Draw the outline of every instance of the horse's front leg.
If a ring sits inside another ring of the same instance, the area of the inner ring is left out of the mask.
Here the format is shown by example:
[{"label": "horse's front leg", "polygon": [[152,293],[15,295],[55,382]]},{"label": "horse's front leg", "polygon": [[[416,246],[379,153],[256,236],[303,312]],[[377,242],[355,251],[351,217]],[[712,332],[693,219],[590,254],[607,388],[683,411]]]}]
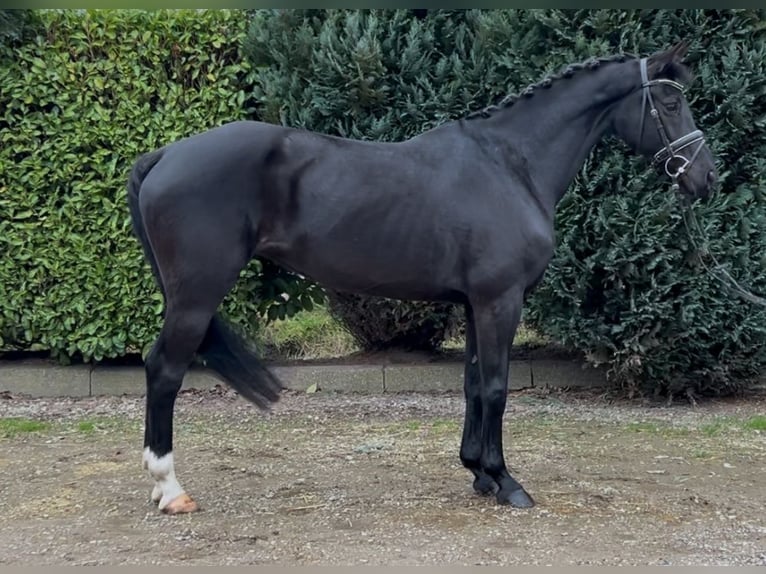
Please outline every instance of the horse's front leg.
[{"label": "horse's front leg", "polygon": [[507,400],[508,386],[509,353],[520,319],[523,300],[523,289],[511,289],[500,296],[489,300],[472,301],[476,334],[479,368],[481,376],[481,406],[482,410],[480,463],[483,471],[496,482],[499,487],[496,495],[498,503],[521,508],[528,508],[534,506],[534,501],[508,471],[505,463],[503,449],[502,424]]}]

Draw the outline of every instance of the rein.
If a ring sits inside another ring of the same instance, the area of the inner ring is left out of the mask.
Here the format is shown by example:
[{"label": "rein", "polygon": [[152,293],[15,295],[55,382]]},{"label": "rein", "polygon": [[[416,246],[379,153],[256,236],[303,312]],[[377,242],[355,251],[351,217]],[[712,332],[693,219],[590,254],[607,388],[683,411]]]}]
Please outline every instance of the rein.
[{"label": "rein", "polygon": [[[694,213],[690,208],[683,210],[683,221],[690,241],[699,254],[698,259],[708,274],[715,278],[728,287],[742,298],[750,302],[761,306],[766,307],[766,298],[754,294],[740,285],[731,275],[708,249],[703,249],[695,240],[690,224],[694,227],[704,243],[708,242],[704,239],[704,234]],[[708,255],[714,264],[714,268],[710,268],[704,260],[704,255]]]}]

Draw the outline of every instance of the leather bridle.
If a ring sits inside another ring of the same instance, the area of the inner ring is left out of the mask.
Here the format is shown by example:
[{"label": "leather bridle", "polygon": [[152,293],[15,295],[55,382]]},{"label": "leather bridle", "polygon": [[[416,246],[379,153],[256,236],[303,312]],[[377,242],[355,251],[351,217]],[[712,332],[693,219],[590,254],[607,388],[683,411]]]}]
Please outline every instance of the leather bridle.
[{"label": "leather bridle", "polygon": [[[705,143],[704,135],[699,129],[670,142],[652,98],[651,87],[660,84],[665,84],[673,87],[683,92],[685,88],[680,83],[667,79],[656,79],[649,82],[647,71],[647,58],[642,58],[640,62],[643,95],[642,99],[641,128],[639,146],[643,138],[646,105],[649,104],[651,115],[654,119],[664,147],[654,155],[654,162],[658,164],[664,161],[666,173],[672,178],[674,190],[680,189],[677,180],[696,159]],[[753,293],[739,284],[709,250],[700,247],[693,236],[686,217],[690,218],[699,234],[704,237],[704,232],[691,209],[685,211],[683,221],[692,244],[699,254],[707,254],[713,261],[715,268],[711,269],[700,255],[699,260],[707,272],[729,286],[741,297],[753,303],[766,307],[766,297],[760,296]],[[698,144],[692,156],[688,159],[677,152],[694,144]],[[675,158],[682,162],[680,166],[675,172],[671,171],[670,163]]]},{"label": "leather bridle", "polygon": [[[641,117],[641,129],[639,143],[643,140],[646,108],[648,103],[650,110],[650,114],[655,121],[656,127],[664,145],[654,156],[654,164],[660,164],[664,162],[664,167],[667,174],[672,180],[674,190],[679,190],[678,179],[696,159],[703,147],[705,142],[702,130],[696,130],[671,142],[668,137],[666,131],[654,102],[651,91],[652,86],[663,84],[671,86],[683,92],[685,86],[672,80],[661,78],[649,81],[647,71],[647,58],[641,58],[640,63],[640,68],[642,83],[641,87],[643,91]],[[688,158],[679,154],[680,151],[694,144],[698,144],[692,156]],[[680,164],[676,171],[671,171],[673,160],[678,160]]]}]

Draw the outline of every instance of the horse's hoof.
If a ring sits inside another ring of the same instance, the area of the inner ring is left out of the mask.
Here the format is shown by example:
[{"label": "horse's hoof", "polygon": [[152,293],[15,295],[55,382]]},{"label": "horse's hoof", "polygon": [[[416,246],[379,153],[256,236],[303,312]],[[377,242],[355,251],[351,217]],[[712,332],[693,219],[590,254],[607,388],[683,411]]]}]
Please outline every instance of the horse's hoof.
[{"label": "horse's hoof", "polygon": [[527,492],[522,487],[509,492],[500,490],[497,494],[497,502],[502,505],[509,505],[516,508],[531,508],[535,506],[535,502]]},{"label": "horse's hoof", "polygon": [[188,495],[184,493],[171,500],[168,504],[161,508],[162,512],[169,515],[182,514],[195,512],[199,510],[198,504]]},{"label": "horse's hoof", "polygon": [[158,485],[155,485],[152,491],[151,498],[152,502],[155,504],[159,504],[160,501],[162,497],[162,491],[161,487],[157,484]]},{"label": "horse's hoof", "polygon": [[487,475],[482,475],[474,479],[473,488],[476,493],[482,496],[487,496],[491,495],[495,493],[498,487],[496,482],[492,478]]}]

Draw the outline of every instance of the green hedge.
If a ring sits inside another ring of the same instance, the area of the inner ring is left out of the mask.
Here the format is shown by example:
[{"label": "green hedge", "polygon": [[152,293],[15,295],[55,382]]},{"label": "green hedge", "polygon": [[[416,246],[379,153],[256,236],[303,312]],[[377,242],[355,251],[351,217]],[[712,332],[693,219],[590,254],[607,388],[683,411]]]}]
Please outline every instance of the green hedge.
[{"label": "green hedge", "polygon": [[[699,76],[688,95],[693,112],[721,163],[721,195],[694,209],[710,241],[706,246],[737,279],[757,292],[766,293],[766,219],[762,194],[766,186],[765,10],[433,10],[422,19],[409,10],[299,10],[287,11],[257,10],[248,36],[247,53],[258,70],[255,93],[262,117],[269,121],[362,139],[399,140],[482,107],[570,63],[620,51],[646,54],[688,37],[693,43],[688,59]],[[559,207],[557,218],[558,248],[544,283],[528,301],[525,319],[552,338],[608,366],[615,382],[632,390],[664,394],[725,394],[743,387],[766,363],[766,311],[738,298],[705,272],[686,232],[666,178],[654,175],[644,161],[631,156],[618,141],[597,147]]]},{"label": "green hedge", "polygon": [[[250,68],[239,52],[248,21],[241,11],[87,11],[42,11],[42,30],[19,48],[0,71],[0,350],[50,350],[55,356],[99,359],[145,349],[157,334],[163,304],[130,226],[125,193],[128,171],[137,155],[187,135],[252,115]],[[257,261],[244,271],[242,282],[226,302],[226,311],[242,323],[251,323],[281,291],[292,287],[289,277],[263,283]],[[274,307],[272,317],[295,310],[284,305]]]},{"label": "green hedge", "polygon": [[[413,11],[255,10],[247,48],[257,69],[251,69],[241,49],[248,23],[241,11],[56,11],[39,12],[41,30],[20,45],[0,49],[0,350],[46,350],[63,357],[98,359],[144,348],[157,335],[162,302],[130,228],[125,199],[126,174],[137,154],[218,124],[258,114],[267,120],[360,138],[401,139],[496,101],[570,62],[620,50],[644,54],[686,37],[694,40],[689,58],[699,76],[689,95],[696,118],[721,161],[722,194],[695,209],[710,242],[706,246],[738,280],[756,292],[766,293],[766,212],[763,201],[766,178],[765,10],[436,10],[418,18]],[[545,281],[528,302],[525,319],[555,339],[608,365],[617,382],[632,389],[661,393],[726,393],[741,388],[766,363],[766,311],[736,297],[705,272],[684,228],[666,180],[653,175],[618,143],[598,147],[560,206],[557,217],[558,249]],[[227,314],[250,327],[259,314],[282,318],[320,298],[317,290],[274,267],[253,262],[226,303]]]}]

